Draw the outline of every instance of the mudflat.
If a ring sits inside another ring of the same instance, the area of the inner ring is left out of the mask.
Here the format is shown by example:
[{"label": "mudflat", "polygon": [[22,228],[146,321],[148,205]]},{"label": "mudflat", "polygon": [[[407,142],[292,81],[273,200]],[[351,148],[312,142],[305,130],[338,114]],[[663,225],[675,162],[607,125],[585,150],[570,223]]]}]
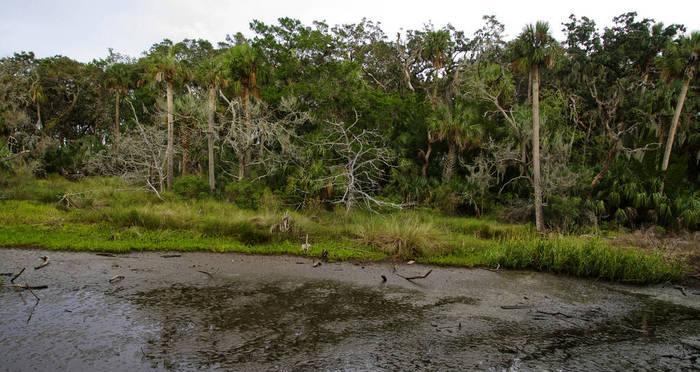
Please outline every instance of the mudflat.
[{"label": "mudflat", "polygon": [[[62,252],[27,249],[1,249],[0,272],[10,274],[27,269],[11,283],[12,276],[3,276],[6,287],[0,291],[0,369],[11,371],[38,370],[500,370],[504,369],[535,370],[690,370],[700,368],[700,296],[697,289],[666,286],[638,287],[531,272],[497,271],[387,263],[323,262],[301,257],[203,253],[148,252],[108,256],[87,252]],[[47,285],[46,289],[29,290],[13,288],[9,284]],[[40,256],[48,256],[48,265],[36,270],[43,261]]]}]

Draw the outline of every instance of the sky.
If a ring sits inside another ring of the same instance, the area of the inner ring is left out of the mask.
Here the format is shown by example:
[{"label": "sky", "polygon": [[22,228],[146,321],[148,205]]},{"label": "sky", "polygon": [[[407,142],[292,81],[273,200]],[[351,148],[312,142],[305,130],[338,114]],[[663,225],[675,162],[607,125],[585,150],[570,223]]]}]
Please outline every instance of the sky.
[{"label": "sky", "polygon": [[1,0],[0,5],[0,58],[19,51],[33,51],[40,58],[59,54],[85,62],[106,56],[108,48],[124,54],[139,56],[153,44],[166,38],[177,41],[187,38],[204,38],[214,43],[224,40],[226,35],[241,32],[250,36],[249,22],[254,19],[273,24],[280,17],[298,18],[306,23],[316,20],[324,20],[331,25],[357,22],[364,17],[381,23],[385,32],[392,36],[401,29],[415,29],[430,21],[437,26],[449,23],[469,34],[482,24],[482,15],[493,14],[506,26],[506,34],[510,37],[517,35],[524,25],[539,20],[549,21],[555,37],[562,38],[561,25],[571,13],[592,18],[601,26],[609,25],[613,17],[628,11],[637,11],[641,17],[653,18],[666,24],[680,23],[692,30],[700,30],[700,0],[653,1],[637,0],[518,1],[514,0],[473,1],[425,0],[421,1],[405,0],[347,0],[343,1],[325,0],[65,0]]}]

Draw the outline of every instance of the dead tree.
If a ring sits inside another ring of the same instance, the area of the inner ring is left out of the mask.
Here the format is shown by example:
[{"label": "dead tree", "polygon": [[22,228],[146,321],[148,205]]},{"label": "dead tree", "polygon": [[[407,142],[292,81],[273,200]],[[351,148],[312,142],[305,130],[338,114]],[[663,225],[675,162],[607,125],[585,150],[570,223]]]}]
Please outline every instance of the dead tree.
[{"label": "dead tree", "polygon": [[240,99],[229,99],[225,95],[219,94],[227,104],[227,109],[218,122],[217,132],[221,135],[219,142],[228,147],[235,155],[238,160],[238,175],[232,175],[240,180],[246,178],[251,167],[257,167],[262,170],[260,178],[265,176],[293,159],[296,153],[295,143],[296,129],[300,124],[310,120],[309,113],[296,109],[296,100],[292,98],[283,99],[278,107],[273,108],[259,100],[253,101],[248,107],[248,119],[244,118],[244,108]]},{"label": "dead tree", "polygon": [[342,190],[341,196],[333,202],[345,205],[346,211],[350,211],[357,203],[363,203],[371,210],[372,205],[379,206],[386,206],[400,208],[402,205],[379,200],[373,195],[380,190],[381,182],[385,180],[388,170],[394,166],[392,162],[394,158],[390,150],[383,145],[380,134],[371,130],[356,128],[359,118],[355,112],[355,121],[348,126],[343,122],[325,121],[325,136],[314,145],[321,151],[332,155],[327,161],[331,164],[328,168],[331,174],[319,181],[323,184],[331,184],[334,189]]}]

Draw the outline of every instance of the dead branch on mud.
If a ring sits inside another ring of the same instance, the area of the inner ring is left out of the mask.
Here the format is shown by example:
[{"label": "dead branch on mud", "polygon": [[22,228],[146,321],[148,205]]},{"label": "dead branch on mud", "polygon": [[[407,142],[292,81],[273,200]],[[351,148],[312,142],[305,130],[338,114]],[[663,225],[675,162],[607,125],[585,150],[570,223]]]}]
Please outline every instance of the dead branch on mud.
[{"label": "dead branch on mud", "polygon": [[108,280],[110,284],[112,284],[116,283],[126,278],[122,275],[117,275]]},{"label": "dead branch on mud", "polygon": [[12,283],[24,272],[26,268],[22,268],[19,272],[12,277],[10,281]]},{"label": "dead branch on mud", "polygon": [[210,273],[206,271],[200,270],[197,271],[206,275],[210,278],[213,278],[213,275]]},{"label": "dead branch on mud", "polygon": [[39,265],[33,268],[36,270],[38,270],[46,266],[50,263],[49,260],[48,256],[43,256],[41,257],[43,261],[40,265]]},{"label": "dead branch on mud", "polygon": [[405,276],[399,273],[396,266],[394,266],[394,274],[406,280],[411,281],[418,279],[422,279],[426,278],[432,273],[432,269],[431,269],[424,274],[423,275],[411,276]]}]

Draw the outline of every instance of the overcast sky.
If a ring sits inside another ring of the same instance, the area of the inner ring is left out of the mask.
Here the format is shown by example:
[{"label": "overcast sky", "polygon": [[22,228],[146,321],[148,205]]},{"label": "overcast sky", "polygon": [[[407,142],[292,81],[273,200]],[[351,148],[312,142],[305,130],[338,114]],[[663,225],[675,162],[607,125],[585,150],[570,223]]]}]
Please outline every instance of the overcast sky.
[{"label": "overcast sky", "polygon": [[505,25],[508,36],[516,35],[526,23],[541,20],[549,21],[556,36],[561,37],[561,24],[571,14],[593,17],[599,25],[609,25],[612,17],[631,10],[637,11],[642,17],[649,17],[665,23],[682,23],[692,30],[700,30],[700,0],[653,1],[635,0],[519,1],[515,0],[469,1],[428,0],[422,1],[402,0],[324,0],[115,0],[1,0],[0,5],[0,58],[18,51],[33,51],[40,57],[61,54],[83,61],[105,56],[110,47],[121,53],[138,56],[152,44],[166,38],[178,41],[184,38],[204,38],[214,43],[223,40],[227,34],[241,32],[250,35],[248,23],[255,18],[270,23],[281,17],[294,17],[303,21],[324,20],[331,24],[358,22],[362,17],[381,22],[386,33],[391,35],[400,29],[418,28],[430,20],[437,26],[450,23],[469,34],[481,25],[481,15],[494,14]]}]

